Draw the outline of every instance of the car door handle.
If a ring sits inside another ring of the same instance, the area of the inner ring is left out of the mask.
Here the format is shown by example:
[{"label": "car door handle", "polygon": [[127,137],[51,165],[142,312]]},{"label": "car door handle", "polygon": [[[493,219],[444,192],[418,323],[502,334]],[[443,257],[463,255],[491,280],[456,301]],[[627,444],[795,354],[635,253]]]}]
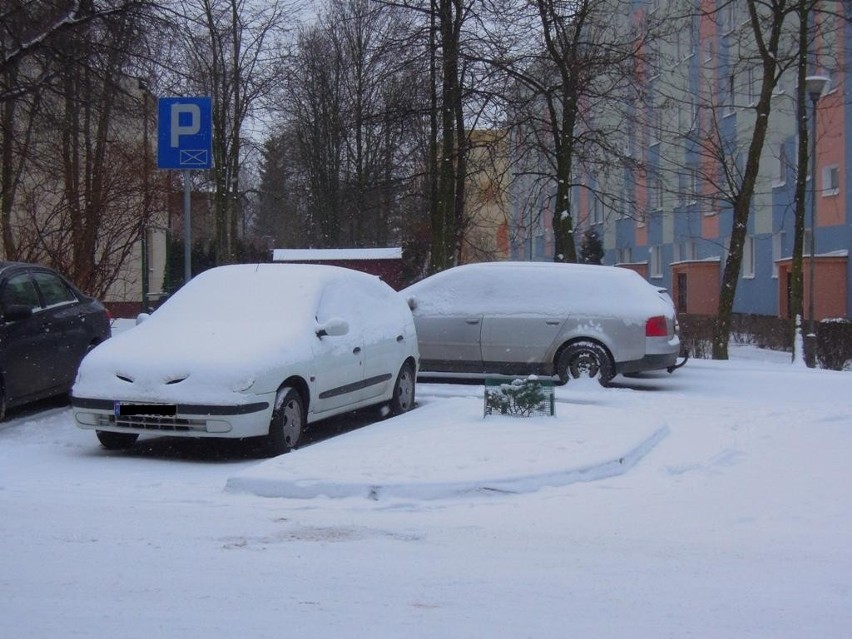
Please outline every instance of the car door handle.
[{"label": "car door handle", "polygon": [[361,352],[361,348],[359,347],[355,347],[353,350],[353,354],[358,354]]},{"label": "car door handle", "polygon": [[561,322],[560,320],[546,320],[546,324],[549,325],[554,326],[558,326],[562,323]]},{"label": "car door handle", "polygon": [[481,319],[477,318],[467,318],[465,321],[467,324],[472,325],[479,324]]}]

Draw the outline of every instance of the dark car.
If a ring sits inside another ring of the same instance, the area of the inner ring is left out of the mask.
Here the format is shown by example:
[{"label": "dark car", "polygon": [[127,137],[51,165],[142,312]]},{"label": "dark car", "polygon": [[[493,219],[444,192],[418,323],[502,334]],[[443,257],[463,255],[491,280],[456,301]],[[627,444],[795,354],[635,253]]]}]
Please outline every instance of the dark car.
[{"label": "dark car", "polygon": [[0,419],[4,418],[6,409],[68,392],[74,382],[80,361],[91,348],[110,337],[111,333],[109,314],[100,302],[83,294],[54,270],[33,264],[9,262],[0,262]]}]

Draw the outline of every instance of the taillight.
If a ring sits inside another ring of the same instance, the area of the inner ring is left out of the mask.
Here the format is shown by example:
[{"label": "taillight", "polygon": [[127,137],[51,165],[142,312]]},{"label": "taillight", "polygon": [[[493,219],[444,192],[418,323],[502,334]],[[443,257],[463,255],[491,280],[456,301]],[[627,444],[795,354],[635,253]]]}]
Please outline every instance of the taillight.
[{"label": "taillight", "polygon": [[646,322],[646,337],[667,337],[668,335],[667,321],[665,316],[655,316],[650,318]]}]

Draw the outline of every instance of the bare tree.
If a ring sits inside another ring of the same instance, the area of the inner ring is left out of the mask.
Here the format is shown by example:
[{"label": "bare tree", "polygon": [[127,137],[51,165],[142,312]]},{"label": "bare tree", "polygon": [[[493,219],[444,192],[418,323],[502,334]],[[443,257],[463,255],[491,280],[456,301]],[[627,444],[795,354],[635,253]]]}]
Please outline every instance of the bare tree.
[{"label": "bare tree", "polygon": [[[813,0],[798,0],[796,10],[798,25],[798,49],[796,53],[796,99],[798,148],[797,152],[794,215],[794,237],[790,272],[789,311],[794,320],[792,339],[792,360],[797,361],[803,354],[799,349],[803,343],[798,339],[805,316],[804,303],[803,261],[805,233],[807,170],[809,162],[814,162],[810,148],[811,142],[808,124],[806,92],[807,88],[806,79],[810,72],[809,63],[816,47],[817,31],[822,39],[830,36],[841,38],[837,33],[845,23],[849,21],[848,10],[836,3]],[[834,66],[837,61],[829,51],[820,51],[822,60],[831,59]],[[815,118],[817,113],[812,113],[810,117]]]},{"label": "bare tree", "polygon": [[236,241],[240,233],[240,205],[242,194],[240,183],[240,165],[246,152],[244,128],[263,98],[270,94],[281,77],[275,63],[288,15],[294,7],[279,1],[259,4],[243,0],[181,0],[179,8],[183,55],[187,65],[179,79],[180,84],[213,99],[213,157],[212,184],[215,225],[215,246],[217,263],[233,262],[236,258]]},{"label": "bare tree", "polygon": [[[604,2],[592,1],[537,0],[523,7],[508,3],[498,5],[502,29],[491,31],[489,61],[512,79],[515,86],[507,96],[517,173],[528,178],[523,189],[532,196],[531,207],[551,210],[555,261],[577,262],[572,190],[582,184],[588,188],[593,199],[622,211],[628,209],[615,193],[607,193],[602,185],[606,174],[636,161],[624,154],[630,110],[642,113],[641,73],[649,42],[660,34],[660,25],[650,18],[646,19],[641,32],[631,28],[631,3],[615,0]],[[538,226],[538,219],[530,219],[528,227]],[[593,176],[598,186],[592,184],[583,176]]]},{"label": "bare tree", "polygon": [[292,183],[302,190],[303,212],[310,245],[322,247],[357,246],[379,246],[402,241],[404,199],[415,189],[413,176],[423,170],[420,140],[424,84],[410,58],[418,53],[411,41],[407,15],[389,6],[362,0],[332,0],[321,7],[317,21],[301,29],[286,75],[286,84],[280,100],[282,124],[280,129],[292,142],[286,152],[287,172]]},{"label": "bare tree", "polygon": [[[0,4],[0,222],[3,254],[10,258],[18,253],[18,240],[13,229],[13,213],[34,149],[34,135],[46,100],[53,101],[63,82],[61,75],[71,70],[78,72],[87,68],[96,78],[100,72],[91,53],[95,47],[116,47],[122,44],[110,40],[116,33],[114,26],[128,20],[143,24],[149,14],[147,0],[97,0],[83,3],[69,0],[36,0],[29,2],[6,0]],[[92,40],[86,48],[68,47],[68,43],[80,38]]]},{"label": "bare tree", "polygon": [[92,24],[108,20],[120,14],[144,14],[151,0],[91,0],[84,2],[77,0],[3,0],[0,4],[0,76],[4,76],[8,71],[20,71],[22,63],[27,66],[26,73],[14,75],[14,82],[0,84],[0,101],[16,97],[35,89],[55,75],[56,69],[44,61],[71,53],[63,48],[68,34],[89,32]]},{"label": "bare tree", "polygon": [[[137,125],[145,120],[146,93],[140,90],[138,80],[128,77],[133,51],[143,37],[138,13],[114,12],[96,22],[88,21],[86,32],[66,31],[56,35],[56,47],[66,54],[49,61],[52,76],[35,90],[5,104],[7,114],[14,108],[13,117],[4,119],[4,144],[3,179],[4,247],[8,258],[49,263],[70,275],[85,291],[102,296],[121,279],[127,277],[126,264],[149,220],[145,217],[152,210],[144,204],[151,196],[144,177],[151,174],[145,142]],[[17,70],[26,74],[27,65]]]}]

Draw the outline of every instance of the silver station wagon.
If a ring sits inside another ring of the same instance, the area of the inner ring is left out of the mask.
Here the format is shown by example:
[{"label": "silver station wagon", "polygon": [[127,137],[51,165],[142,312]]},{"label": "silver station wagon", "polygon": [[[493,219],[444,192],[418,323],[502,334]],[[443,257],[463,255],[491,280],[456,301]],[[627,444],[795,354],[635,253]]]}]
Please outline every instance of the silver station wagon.
[{"label": "silver station wagon", "polygon": [[675,312],[669,296],[633,271],[617,267],[539,262],[495,262],[464,265],[435,274],[403,290],[414,317],[421,358],[421,376],[480,376],[490,374],[526,375],[531,374],[556,376],[563,384],[572,378],[593,377],[605,384],[616,375],[676,368],[681,348]]}]

